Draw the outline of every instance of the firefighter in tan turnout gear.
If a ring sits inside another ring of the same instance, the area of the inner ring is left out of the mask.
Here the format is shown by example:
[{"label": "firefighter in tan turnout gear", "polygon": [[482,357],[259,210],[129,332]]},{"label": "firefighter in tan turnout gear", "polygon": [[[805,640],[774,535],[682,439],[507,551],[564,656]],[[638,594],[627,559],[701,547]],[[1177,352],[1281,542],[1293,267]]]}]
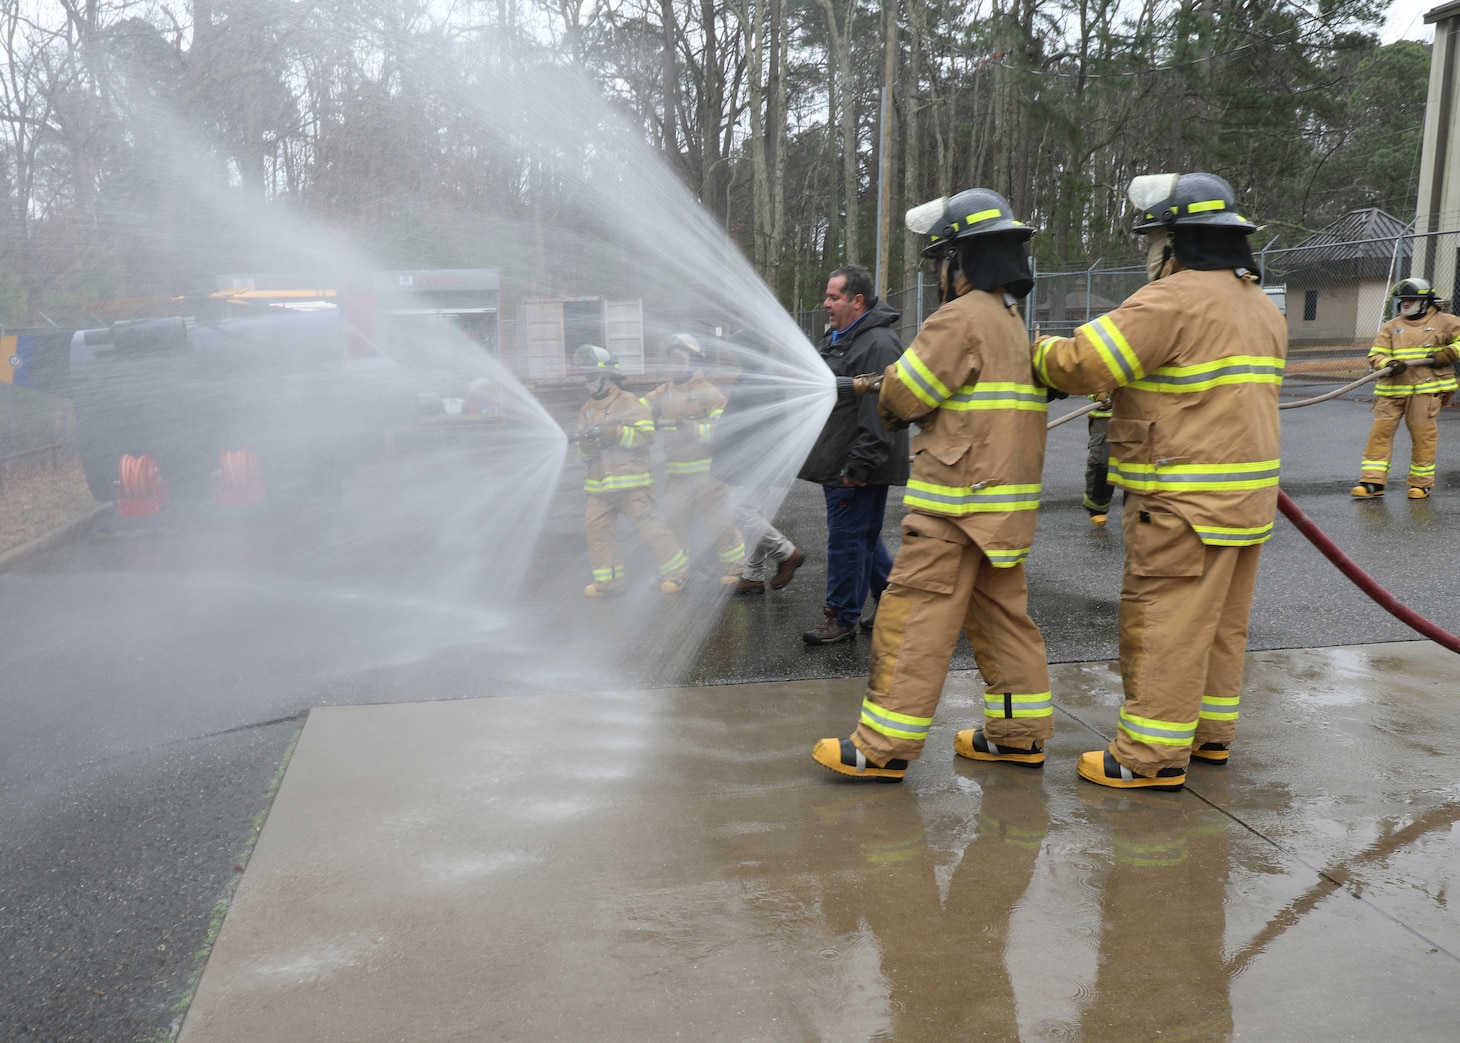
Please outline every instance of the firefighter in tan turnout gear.
[{"label": "firefighter in tan turnout gear", "polygon": [[662,594],[681,592],[688,576],[688,562],[683,550],[656,514],[649,449],[654,435],[654,424],[647,407],[623,387],[615,357],[603,347],[584,344],[574,352],[574,369],[586,384],[590,397],[581,409],[575,442],[580,456],[588,465],[583,488],[587,494],[585,522],[593,580],[584,590],[585,597],[595,598],[623,593],[626,568],[616,533],[619,515],[627,517],[651,551],[658,569]]},{"label": "firefighter in tan turnout gear", "polygon": [[1051,697],[1044,641],[1028,614],[1024,565],[1034,534],[1045,445],[1047,393],[1031,369],[1027,332],[1015,305],[1033,289],[1026,245],[1034,230],[1014,218],[1007,200],[992,190],[975,188],[908,212],[909,229],[932,236],[924,256],[934,260],[945,301],[882,378],[878,408],[889,425],[918,424],[912,473],[907,485],[901,545],[877,614],[868,687],[858,725],[849,739],[821,739],[812,757],[834,772],[860,779],[899,780],[924,747],[960,630],[967,634],[986,687],[984,725],[955,734],[955,752],[966,758],[1038,767],[1045,761],[1043,742],[1053,734]]},{"label": "firefighter in tan turnout gear", "polygon": [[1410,278],[1399,282],[1391,295],[1397,299],[1398,314],[1380,327],[1368,357],[1373,370],[1394,369],[1375,384],[1374,421],[1363,453],[1361,482],[1350,491],[1355,499],[1377,498],[1384,495],[1393,450],[1394,436],[1402,419],[1406,425],[1412,440],[1408,498],[1428,499],[1434,484],[1439,410],[1455,393],[1457,382],[1453,365],[1460,351],[1460,318],[1440,311],[1434,289],[1425,279]]},{"label": "firefighter in tan turnout gear", "polygon": [[661,439],[668,479],[664,499],[665,516],[671,531],[687,554],[691,548],[692,525],[697,514],[716,542],[722,584],[733,585],[739,581],[747,554],[741,537],[730,519],[727,484],[711,476],[715,430],[727,399],[704,374],[704,353],[697,339],[687,334],[677,334],[668,341],[663,352],[669,367],[670,380],[647,394],[642,401],[650,410]]},{"label": "firefighter in tan turnout gear", "polygon": [[1190,758],[1225,764],[1236,727],[1250,607],[1261,544],[1270,537],[1276,509],[1279,463],[1278,392],[1286,357],[1286,322],[1262,290],[1247,238],[1257,227],[1238,213],[1232,187],[1214,174],[1194,173],[1137,177],[1129,196],[1139,208],[1136,231],[1148,239],[1148,283],[1115,310],[1078,328],[1072,338],[1043,338],[1034,346],[1035,367],[1044,383],[1074,393],[1114,393],[1109,433],[1111,483],[1127,491],[1121,515],[1126,554],[1119,614],[1120,661],[1125,695],[1115,738],[1108,748],[1082,755],[1079,776],[1107,787],[1180,789]]}]

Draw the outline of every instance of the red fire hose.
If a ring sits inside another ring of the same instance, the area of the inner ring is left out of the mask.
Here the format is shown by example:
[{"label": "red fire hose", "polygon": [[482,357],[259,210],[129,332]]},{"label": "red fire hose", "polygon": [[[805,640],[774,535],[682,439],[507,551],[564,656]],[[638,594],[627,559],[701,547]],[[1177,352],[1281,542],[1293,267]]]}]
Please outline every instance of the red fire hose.
[{"label": "red fire hose", "polygon": [[1312,520],[1308,518],[1287,494],[1279,488],[1278,495],[1279,509],[1314,546],[1378,604],[1414,630],[1451,651],[1460,653],[1460,639],[1401,603],[1335,545]]}]

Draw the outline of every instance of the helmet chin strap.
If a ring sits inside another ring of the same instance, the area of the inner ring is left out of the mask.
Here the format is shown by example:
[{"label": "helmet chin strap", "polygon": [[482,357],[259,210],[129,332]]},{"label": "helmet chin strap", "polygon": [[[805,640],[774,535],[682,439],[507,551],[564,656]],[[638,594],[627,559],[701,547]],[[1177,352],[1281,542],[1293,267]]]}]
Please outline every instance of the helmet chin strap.
[{"label": "helmet chin strap", "polygon": [[955,247],[947,254],[941,273],[941,303],[947,303],[957,298],[956,285],[958,276],[962,270],[959,264],[959,250]]},{"label": "helmet chin strap", "polygon": [[1173,248],[1169,232],[1164,232],[1159,240],[1153,236],[1147,252],[1146,271],[1148,282],[1158,281],[1172,256]]}]

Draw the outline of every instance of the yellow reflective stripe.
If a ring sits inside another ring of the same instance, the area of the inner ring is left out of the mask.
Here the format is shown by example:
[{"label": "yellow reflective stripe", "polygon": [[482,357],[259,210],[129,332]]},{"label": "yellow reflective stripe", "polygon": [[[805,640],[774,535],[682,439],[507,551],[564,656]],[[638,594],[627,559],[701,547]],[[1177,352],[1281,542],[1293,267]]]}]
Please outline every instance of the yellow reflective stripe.
[{"label": "yellow reflective stripe", "polygon": [[1109,463],[1108,479],[1110,483],[1135,492],[1167,491],[1172,492],[1233,491],[1268,487],[1278,485],[1280,460],[1207,464],[1139,464],[1112,459]]},{"label": "yellow reflective stripe", "polygon": [[1239,711],[1240,697],[1217,697],[1208,695],[1203,697],[1201,709],[1199,715],[1200,719],[1225,721],[1238,719]]},{"label": "yellow reflective stripe", "polygon": [[1436,465],[1423,465],[1412,462],[1410,466],[1410,474],[1418,476],[1433,476],[1436,472]]},{"label": "yellow reflective stripe", "polygon": [[878,705],[869,698],[864,698],[860,721],[872,730],[890,737],[921,741],[925,740],[932,724],[932,717],[919,717],[888,710]]},{"label": "yellow reflective stripe", "polygon": [[729,550],[721,551],[719,555],[721,563],[732,564],[741,560],[747,555],[743,543]]},{"label": "yellow reflective stripe", "polygon": [[1037,509],[1041,488],[1040,484],[998,485],[981,488],[944,486],[917,480],[909,480],[903,503],[909,507],[917,507],[945,514],[961,515],[975,513]]},{"label": "yellow reflective stripe", "polygon": [[991,840],[1029,850],[1037,850],[1042,844],[1047,831],[1022,828],[988,813],[981,808],[978,818],[980,841],[985,843]]},{"label": "yellow reflective stripe", "polygon": [[1198,721],[1182,722],[1174,722],[1140,717],[1128,714],[1122,709],[1119,716],[1118,727],[1133,739],[1150,745],[1169,746],[1189,746],[1194,738]]},{"label": "yellow reflective stripe", "polygon": [[[1188,204],[1186,208],[1188,214],[1225,210],[1226,206],[1225,201],[1218,199],[1217,200],[1201,201]],[[1179,207],[1174,209],[1179,210]]]},{"label": "yellow reflective stripe", "polygon": [[1230,356],[1222,359],[1190,366],[1161,366],[1144,378],[1131,382],[1130,387],[1139,390],[1172,393],[1200,392],[1218,386],[1237,384],[1281,384],[1285,362],[1282,358],[1257,356]]},{"label": "yellow reflective stripe", "polygon": [[1375,395],[1394,397],[1419,394],[1434,394],[1457,389],[1457,382],[1453,374],[1434,378],[1413,384],[1400,384],[1380,383],[1375,386]]},{"label": "yellow reflective stripe", "polygon": [[1124,336],[1109,315],[1104,315],[1076,329],[1077,336],[1082,332],[1092,344],[1119,386],[1123,386],[1145,375],[1139,359]]},{"label": "yellow reflective stripe", "polygon": [[987,717],[1007,719],[1012,718],[1028,718],[1053,716],[1052,692],[1026,694],[987,692],[984,697],[984,709]]},{"label": "yellow reflective stripe", "polygon": [[659,564],[658,571],[663,576],[686,569],[688,565],[688,560],[684,550],[679,550],[669,558]]},{"label": "yellow reflective stripe", "polygon": [[1193,525],[1193,529],[1204,544],[1214,546],[1251,546],[1264,542],[1272,536],[1273,523],[1269,523],[1265,525],[1247,528]]},{"label": "yellow reflective stripe", "polygon": [[653,482],[652,472],[639,474],[606,476],[600,479],[585,479],[584,490],[592,493],[618,491],[626,489],[652,486]]},{"label": "yellow reflective stripe", "polygon": [[988,410],[1010,409],[1046,412],[1048,407],[1048,396],[1046,390],[1040,386],[1010,382],[995,382],[991,381],[962,386],[942,403],[942,408],[955,411]]},{"label": "yellow reflective stripe", "polygon": [[920,401],[935,409],[952,393],[910,347],[899,357],[894,370],[895,374],[908,391]]},{"label": "yellow reflective stripe", "polygon": [[872,865],[889,864],[904,861],[916,855],[926,848],[925,832],[920,829],[900,840],[888,842],[863,841],[860,846],[866,861]]},{"label": "yellow reflective stripe", "polygon": [[616,570],[623,566],[610,566],[603,568],[595,568],[592,570],[595,583],[609,583],[615,578]]},{"label": "yellow reflective stripe", "polygon": [[[1148,842],[1133,841],[1117,836],[1112,846],[1118,863],[1138,867],[1168,867],[1182,864],[1187,858],[1188,846],[1186,836],[1168,841]],[[1194,1035],[1186,1038],[1199,1038]]]},{"label": "yellow reflective stripe", "polygon": [[1046,386],[1054,386],[1050,380],[1047,365],[1047,359],[1050,348],[1060,338],[1052,337],[1046,337],[1037,342],[1033,359],[1034,368]]},{"label": "yellow reflective stripe", "polygon": [[711,457],[698,460],[686,461],[666,461],[666,472],[671,475],[680,476],[708,472],[711,467]]},{"label": "yellow reflective stripe", "polygon": [[1012,567],[1021,563],[1027,559],[1030,548],[1021,548],[1012,550],[984,550],[985,555],[993,566],[1000,568]]},{"label": "yellow reflective stripe", "polygon": [[[970,227],[974,224],[984,220],[995,218],[1003,216],[1001,211],[996,208],[977,212],[966,216],[963,223],[962,228]],[[951,225],[952,231],[960,231],[960,224],[955,220]],[[1011,219],[1012,224],[1022,226],[1022,222]]]}]

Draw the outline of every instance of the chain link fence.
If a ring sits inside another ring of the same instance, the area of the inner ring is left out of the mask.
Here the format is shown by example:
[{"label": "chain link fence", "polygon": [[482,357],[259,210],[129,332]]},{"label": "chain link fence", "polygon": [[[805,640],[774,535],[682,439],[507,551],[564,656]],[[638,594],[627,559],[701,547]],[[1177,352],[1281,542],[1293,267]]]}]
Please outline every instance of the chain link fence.
[{"label": "chain link fence", "polygon": [[[1460,229],[1420,233],[1378,209],[1355,211],[1292,247],[1278,248],[1276,236],[1254,251],[1267,295],[1286,318],[1290,350],[1284,386],[1288,393],[1304,397],[1322,390],[1316,385],[1346,383],[1367,372],[1366,357],[1377,328],[1394,314],[1393,285],[1414,276],[1428,280],[1440,296],[1444,310],[1455,311],[1453,298],[1460,269]],[[1080,326],[1115,308],[1147,282],[1144,265],[1095,265],[1076,271],[1037,271],[1033,290],[1022,306],[1030,334],[1069,336]],[[940,304],[936,284],[921,272],[913,285],[889,291],[884,299],[902,314],[897,328],[903,344],[910,343],[923,322]],[[817,343],[826,330],[826,311],[820,307],[800,309],[796,317],[806,335]],[[1368,388],[1344,397],[1368,401]]]}]

